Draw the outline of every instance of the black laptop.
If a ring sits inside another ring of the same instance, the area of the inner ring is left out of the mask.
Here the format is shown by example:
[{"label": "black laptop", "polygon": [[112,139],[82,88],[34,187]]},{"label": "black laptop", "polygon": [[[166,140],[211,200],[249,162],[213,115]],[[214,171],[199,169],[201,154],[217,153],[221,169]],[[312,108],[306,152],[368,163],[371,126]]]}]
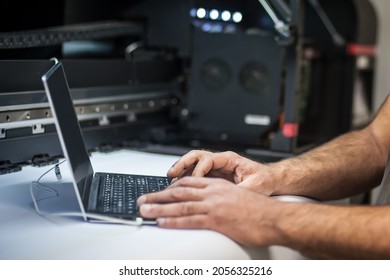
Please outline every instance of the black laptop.
[{"label": "black laptop", "polygon": [[[85,146],[81,130],[71,97],[64,69],[62,63],[56,59],[53,59],[54,64],[42,77],[42,79],[52,112],[62,148],[65,157],[69,163],[72,175],[72,179],[79,205],[84,219],[89,220],[93,219],[110,220],[103,217],[110,217],[115,218],[109,221],[121,219],[142,221],[138,209],[136,202],[137,198],[143,194],[151,192],[156,192],[165,189],[170,183],[170,179],[166,177],[141,175],[94,172],[88,153]],[[144,223],[153,223],[153,221],[149,220]]]}]

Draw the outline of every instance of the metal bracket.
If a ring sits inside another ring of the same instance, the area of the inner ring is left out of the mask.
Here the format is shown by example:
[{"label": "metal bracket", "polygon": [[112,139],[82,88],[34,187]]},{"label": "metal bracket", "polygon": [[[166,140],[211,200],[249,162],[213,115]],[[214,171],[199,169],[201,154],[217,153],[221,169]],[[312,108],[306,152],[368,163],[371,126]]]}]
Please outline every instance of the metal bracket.
[{"label": "metal bracket", "polygon": [[45,128],[43,124],[36,124],[38,125],[33,125],[32,128],[32,134],[41,134],[45,132]]}]

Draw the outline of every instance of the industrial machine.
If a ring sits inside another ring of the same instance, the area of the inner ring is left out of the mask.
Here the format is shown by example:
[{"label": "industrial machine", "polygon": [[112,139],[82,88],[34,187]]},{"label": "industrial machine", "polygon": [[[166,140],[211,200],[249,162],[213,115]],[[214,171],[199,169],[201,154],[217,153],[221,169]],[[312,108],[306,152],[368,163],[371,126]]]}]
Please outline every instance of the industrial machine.
[{"label": "industrial machine", "polygon": [[109,151],[113,149],[126,148],[180,155],[191,149],[232,150],[263,161],[273,161],[299,153],[353,128],[353,103],[358,81],[368,108],[371,108],[377,24],[375,11],[368,0],[253,0],[231,1],[178,0],[86,1],[61,0],[48,3],[20,3],[16,1],[2,1],[0,11],[7,16],[0,19],[0,174],[19,171],[26,164],[42,165],[58,160],[62,155],[51,114],[40,78],[48,67],[50,58],[55,57],[63,62],[86,144],[90,150]]}]

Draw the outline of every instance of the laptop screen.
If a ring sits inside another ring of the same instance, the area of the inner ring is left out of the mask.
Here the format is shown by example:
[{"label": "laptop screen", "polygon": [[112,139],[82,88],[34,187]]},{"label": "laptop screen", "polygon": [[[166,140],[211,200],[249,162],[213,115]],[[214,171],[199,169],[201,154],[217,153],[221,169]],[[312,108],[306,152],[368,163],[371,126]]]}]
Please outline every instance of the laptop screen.
[{"label": "laptop screen", "polygon": [[46,73],[42,77],[42,79],[55,121],[57,131],[61,144],[64,155],[69,163],[82,200],[84,205],[85,206],[88,199],[93,171],[89,156],[86,150],[81,130],[73,104],[65,73],[61,62],[57,61],[55,65]]}]

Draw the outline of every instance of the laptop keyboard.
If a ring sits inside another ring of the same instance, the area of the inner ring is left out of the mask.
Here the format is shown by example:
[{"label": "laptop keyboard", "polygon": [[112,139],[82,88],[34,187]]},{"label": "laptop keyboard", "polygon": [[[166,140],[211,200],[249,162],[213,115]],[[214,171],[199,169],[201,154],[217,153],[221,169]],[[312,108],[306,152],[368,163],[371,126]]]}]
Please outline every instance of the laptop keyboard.
[{"label": "laptop keyboard", "polygon": [[134,215],[138,214],[137,200],[140,196],[147,193],[160,191],[166,188],[170,183],[170,179],[165,177],[140,176],[134,175],[112,174],[104,174],[100,181],[100,189],[98,197],[98,210],[105,213],[127,214]]}]

